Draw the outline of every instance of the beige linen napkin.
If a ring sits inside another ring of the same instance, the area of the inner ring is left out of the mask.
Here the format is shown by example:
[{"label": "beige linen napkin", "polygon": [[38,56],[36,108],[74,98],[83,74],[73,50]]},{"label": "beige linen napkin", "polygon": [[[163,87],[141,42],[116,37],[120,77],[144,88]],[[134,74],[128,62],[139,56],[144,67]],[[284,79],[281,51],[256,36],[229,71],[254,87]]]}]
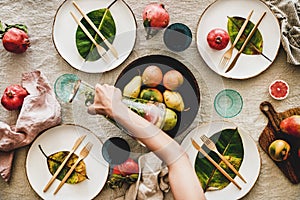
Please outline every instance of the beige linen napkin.
[{"label": "beige linen napkin", "polygon": [[150,153],[144,155],[140,157],[138,161],[139,165],[139,170],[140,175],[136,183],[132,184],[126,192],[125,195],[116,199],[117,200],[161,200],[164,198],[164,192],[168,192],[170,188],[168,178],[168,171],[167,167],[162,167],[162,162],[154,153],[150,152]]},{"label": "beige linen napkin", "polygon": [[47,129],[61,123],[61,108],[59,102],[56,100],[55,95],[48,82],[47,78],[39,71],[34,71],[22,74],[22,86],[28,91],[29,95],[25,98],[19,115],[15,125],[11,126],[3,122],[0,122],[0,173],[2,178],[6,181],[8,181],[10,177],[14,151],[16,149],[28,145],[36,138],[38,134]]},{"label": "beige linen napkin", "polygon": [[299,0],[265,0],[280,22],[281,24],[281,42],[285,51],[286,51],[287,55],[287,62],[288,62],[295,65],[300,65],[300,4]]}]

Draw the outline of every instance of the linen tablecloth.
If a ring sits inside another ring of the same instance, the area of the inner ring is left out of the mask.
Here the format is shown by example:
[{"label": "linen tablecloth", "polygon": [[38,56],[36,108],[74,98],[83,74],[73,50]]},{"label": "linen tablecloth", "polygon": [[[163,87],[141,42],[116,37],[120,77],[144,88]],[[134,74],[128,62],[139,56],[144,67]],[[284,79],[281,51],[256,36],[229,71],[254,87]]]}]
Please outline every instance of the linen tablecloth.
[{"label": "linen tablecloth", "polygon": [[[243,199],[247,200],[284,199],[298,200],[300,196],[300,185],[294,185],[286,178],[259,146],[257,142],[260,134],[266,125],[267,119],[259,109],[260,103],[265,100],[270,101],[278,112],[282,112],[290,108],[299,107],[300,97],[299,92],[300,68],[286,62],[294,60],[287,57],[287,50],[281,47],[273,64],[264,72],[258,76],[244,80],[235,80],[223,78],[208,68],[198,52],[196,44],[196,30],[199,17],[213,0],[204,0],[200,1],[190,0],[181,1],[169,0],[159,1],[165,4],[166,8],[170,14],[170,23],[182,22],[191,28],[193,38],[191,46],[183,52],[178,53],[170,52],[163,43],[163,30],[149,40],[145,40],[145,33],[142,23],[142,12],[145,6],[152,1],[130,0],[125,0],[131,8],[136,18],[138,27],[135,47],[128,59],[118,68],[102,74],[90,74],[79,71],[73,68],[60,57],[53,44],[52,37],[52,26],[55,13],[63,0],[44,1],[40,0],[0,0],[0,20],[8,24],[23,23],[28,26],[31,42],[31,46],[24,54],[18,55],[9,53],[0,45],[0,91],[4,91],[5,87],[13,83],[19,82],[22,73],[32,71],[37,69],[45,73],[45,74],[53,85],[58,76],[65,73],[73,73],[92,84],[96,82],[114,84],[121,71],[132,61],[142,56],[152,54],[161,54],[171,56],[182,62],[192,71],[198,82],[201,92],[201,99],[199,112],[195,120],[186,132],[176,139],[179,143],[188,132],[200,124],[222,119],[215,112],[213,106],[213,99],[218,92],[225,88],[235,89],[242,95],[244,102],[243,111],[237,116],[227,120],[235,123],[247,131],[257,143],[262,162],[260,176],[252,189]],[[40,199],[31,187],[26,177],[25,162],[29,146],[17,150],[15,154],[11,180],[7,183],[0,179],[0,199],[7,200],[21,198],[25,200]],[[126,137],[120,130],[99,116],[90,116],[82,114],[81,118],[73,113],[72,107],[68,105],[62,105],[62,118],[64,123],[71,123],[75,122],[88,127],[103,139],[114,136]],[[282,79],[287,81],[290,87],[290,93],[287,99],[280,101],[273,100],[268,93],[268,86],[274,79]],[[115,199],[124,195],[126,188],[113,190],[105,186],[96,199]],[[16,121],[18,112],[9,112],[0,106],[0,120],[10,124]],[[172,194],[169,192],[164,195],[164,199],[168,200],[173,199]],[[282,1],[269,1],[269,3],[275,4]],[[291,1],[299,7],[299,1]],[[299,30],[296,22],[294,30]],[[296,53],[295,58],[300,55]]]}]

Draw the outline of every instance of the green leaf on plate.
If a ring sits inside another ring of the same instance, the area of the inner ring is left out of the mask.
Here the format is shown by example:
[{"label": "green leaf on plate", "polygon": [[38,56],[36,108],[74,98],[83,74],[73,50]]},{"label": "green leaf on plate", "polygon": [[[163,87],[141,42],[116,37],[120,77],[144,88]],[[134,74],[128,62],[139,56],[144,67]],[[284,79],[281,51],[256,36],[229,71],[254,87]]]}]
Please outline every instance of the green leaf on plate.
[{"label": "green leaf on plate", "polygon": [[[87,14],[88,16],[105,38],[111,43],[113,42],[115,37],[116,31],[116,26],[113,18],[108,8],[105,8],[101,9],[92,11]],[[76,43],[77,49],[79,53],[83,58],[88,60],[89,61],[95,61],[101,58],[96,49],[95,50],[95,46],[82,30],[78,25],[78,27],[76,33]],[[84,18],[83,19],[82,17],[81,22],[87,29],[96,41],[96,42],[102,46],[108,51],[108,47],[104,44],[102,39],[97,34]]]},{"label": "green leaf on plate", "polygon": [[[42,152],[47,158],[47,162],[48,168],[51,174],[53,175],[62,163],[66,157],[69,153],[69,151],[61,151],[54,153],[49,156],[46,155],[43,151],[40,146],[39,147]],[[78,165],[77,165],[75,169],[67,180],[66,182],[72,184],[80,183],[81,182],[87,179],[88,179],[86,172],[86,166],[84,162],[85,161],[80,161]],[[56,179],[61,180],[62,180],[68,171],[78,158],[77,154],[72,154],[72,155],[69,159],[66,164],[56,178]]]},{"label": "green leaf on plate", "polygon": [[[257,29],[251,39],[249,43],[248,43],[243,51],[244,54],[251,55],[258,55],[262,53],[263,49],[263,39],[259,29]],[[244,18],[240,17],[228,17],[227,29],[230,37],[231,43],[233,43],[241,27],[245,20]],[[244,42],[246,38],[251,31],[254,26],[254,24],[250,21],[249,21],[243,33],[235,47],[239,50]]]},{"label": "green leaf on plate", "polygon": [[[241,165],[243,160],[244,152],[243,146],[241,138],[237,129],[226,129],[217,133],[210,137],[216,144],[217,148],[222,155],[226,157],[233,166],[238,170]],[[207,159],[199,152],[197,155],[195,163],[195,170],[199,180],[200,180],[202,187],[204,191],[222,189],[226,187],[230,182],[224,175],[220,173],[218,169],[211,164],[208,159]],[[236,176],[234,172],[231,171],[229,167],[227,167],[225,163],[218,157],[216,153],[210,151],[203,145],[202,147],[224,170],[233,178]]]}]

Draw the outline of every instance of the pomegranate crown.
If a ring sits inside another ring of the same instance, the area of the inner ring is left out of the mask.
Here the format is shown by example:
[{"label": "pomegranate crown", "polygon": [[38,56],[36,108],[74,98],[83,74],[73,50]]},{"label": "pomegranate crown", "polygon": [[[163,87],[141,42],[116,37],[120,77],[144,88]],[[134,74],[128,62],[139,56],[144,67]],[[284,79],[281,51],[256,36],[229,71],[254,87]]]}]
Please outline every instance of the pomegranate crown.
[{"label": "pomegranate crown", "polygon": [[0,22],[0,39],[2,39],[2,38],[7,31],[12,28],[17,28],[24,31],[26,33],[28,33],[28,29],[26,25],[20,24],[9,25],[5,23],[5,27],[1,21]]}]

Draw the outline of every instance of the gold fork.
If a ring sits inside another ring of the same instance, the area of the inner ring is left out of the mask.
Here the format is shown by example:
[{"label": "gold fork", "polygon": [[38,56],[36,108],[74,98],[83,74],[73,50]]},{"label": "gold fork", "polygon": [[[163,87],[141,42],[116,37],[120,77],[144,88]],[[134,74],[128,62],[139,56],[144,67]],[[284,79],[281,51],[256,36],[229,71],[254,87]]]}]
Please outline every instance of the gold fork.
[{"label": "gold fork", "polygon": [[225,68],[230,60],[231,59],[233,50],[235,46],[239,40],[242,35],[242,34],[244,31],[250,19],[253,12],[253,10],[252,9],[248,15],[247,19],[245,20],[236,37],[233,43],[230,48],[226,51],[220,61],[219,66],[220,67]]},{"label": "gold fork", "polygon": [[200,138],[204,143],[210,150],[215,152],[222,160],[236,175],[241,178],[242,181],[246,183],[246,181],[242,176],[234,167],[222,154],[220,154],[214,142],[205,135],[201,135]]},{"label": "gold fork", "polygon": [[242,189],[234,179],[217,163],[201,148],[193,138],[191,138],[192,145],[202,154],[219,170],[227,179],[231,182],[240,190]]},{"label": "gold fork", "polygon": [[78,159],[76,161],[72,166],[58,186],[54,192],[55,195],[60,189],[69,177],[75,168],[79,163],[82,160],[87,157],[93,145],[91,142],[88,142],[83,148],[80,152],[79,155]]},{"label": "gold fork", "polygon": [[60,172],[66,164],[69,159],[72,155],[77,149],[84,139],[85,139],[86,135],[82,135],[84,136],[79,137],[76,141],[74,145],[69,153],[66,157],[63,162],[56,171],[55,173],[45,187],[43,191],[44,192],[46,192],[52,184]]}]

